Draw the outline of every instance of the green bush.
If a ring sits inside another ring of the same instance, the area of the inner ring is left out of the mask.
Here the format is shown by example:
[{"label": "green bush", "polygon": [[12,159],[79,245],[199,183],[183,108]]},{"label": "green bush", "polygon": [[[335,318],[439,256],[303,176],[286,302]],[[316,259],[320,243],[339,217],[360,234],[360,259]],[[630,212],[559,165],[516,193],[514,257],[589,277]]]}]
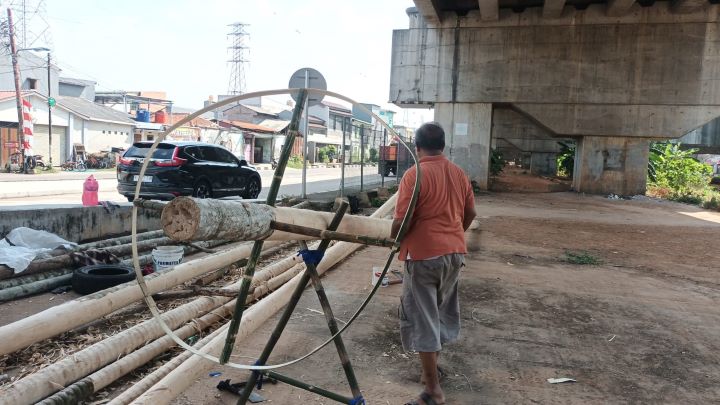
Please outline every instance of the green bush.
[{"label": "green bush", "polygon": [[697,204],[702,203],[712,192],[709,185],[712,177],[712,167],[697,160],[692,156],[698,150],[682,150],[679,144],[664,142],[662,143],[655,143],[651,145],[650,155],[648,167],[648,182],[652,187],[668,190],[667,198],[676,201]]},{"label": "green bush", "polygon": [[293,155],[289,158],[287,166],[288,168],[301,169],[303,166],[303,160],[302,156],[298,155]]},{"label": "green bush", "polygon": [[370,148],[369,151],[369,161],[372,162],[378,162],[378,150],[375,148]]},{"label": "green bush", "polygon": [[490,173],[492,176],[496,176],[500,174],[503,170],[503,169],[507,162],[503,157],[502,153],[495,149],[491,149],[491,158]]},{"label": "green bush", "polygon": [[575,146],[563,142],[559,142],[561,149],[557,156],[556,160],[557,164],[557,175],[561,177],[565,177],[572,178],[574,170],[575,150]]}]

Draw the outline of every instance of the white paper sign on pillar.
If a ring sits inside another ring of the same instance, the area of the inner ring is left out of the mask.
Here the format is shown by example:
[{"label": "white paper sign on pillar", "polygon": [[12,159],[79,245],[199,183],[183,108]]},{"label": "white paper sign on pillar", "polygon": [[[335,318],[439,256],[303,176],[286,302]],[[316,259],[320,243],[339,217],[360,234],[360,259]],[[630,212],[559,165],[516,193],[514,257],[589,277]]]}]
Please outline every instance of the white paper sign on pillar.
[{"label": "white paper sign on pillar", "polygon": [[459,136],[467,136],[468,134],[468,124],[466,123],[455,123],[454,126],[454,135]]}]

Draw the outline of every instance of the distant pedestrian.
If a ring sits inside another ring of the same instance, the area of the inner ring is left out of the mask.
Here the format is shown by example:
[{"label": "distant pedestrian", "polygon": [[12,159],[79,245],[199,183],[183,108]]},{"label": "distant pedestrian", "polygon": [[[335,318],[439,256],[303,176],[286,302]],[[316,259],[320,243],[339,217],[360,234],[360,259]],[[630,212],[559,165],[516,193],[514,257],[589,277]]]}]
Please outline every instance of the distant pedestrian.
[{"label": "distant pedestrian", "polygon": [[[408,404],[438,405],[446,403],[444,393],[440,386],[438,360],[442,345],[456,340],[460,330],[458,283],[460,269],[464,264],[466,249],[464,233],[469,227],[476,215],[473,191],[469,180],[461,168],[449,161],[443,154],[445,143],[445,133],[438,123],[425,123],[416,132],[415,143],[417,154],[420,160],[421,177],[419,198],[407,232],[402,241],[399,256],[400,260],[405,261],[403,288],[399,310],[401,338],[404,350],[419,352],[422,368],[421,380],[426,387],[419,397]],[[416,178],[416,171],[414,167],[408,170],[401,180],[391,234],[396,236],[409,205]]]}]

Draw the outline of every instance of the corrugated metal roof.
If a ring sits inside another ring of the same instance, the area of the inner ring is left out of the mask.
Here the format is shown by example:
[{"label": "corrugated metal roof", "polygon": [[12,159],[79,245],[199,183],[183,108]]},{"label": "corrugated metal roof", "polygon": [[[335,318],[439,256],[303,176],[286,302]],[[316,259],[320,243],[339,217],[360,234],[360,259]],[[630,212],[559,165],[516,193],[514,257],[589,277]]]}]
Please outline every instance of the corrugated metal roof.
[{"label": "corrugated metal roof", "polygon": [[136,122],[131,120],[126,113],[92,102],[83,98],[63,96],[56,96],[57,103],[63,107],[89,120],[112,122],[124,124],[133,124]]},{"label": "corrugated metal roof", "polygon": [[290,111],[286,108],[270,106],[262,106],[264,107],[242,104],[240,104],[244,107],[261,114],[277,116],[280,113],[284,111]]},{"label": "corrugated metal roof", "polygon": [[290,121],[282,120],[265,119],[258,123],[258,125],[265,127],[270,128],[274,130],[274,132],[280,132],[282,131],[289,125]]},{"label": "corrugated metal roof", "polygon": [[227,123],[238,128],[250,131],[256,131],[261,132],[272,133],[276,132],[272,128],[264,127],[265,126],[242,121],[233,120],[229,121],[220,121],[222,127],[222,123]]}]

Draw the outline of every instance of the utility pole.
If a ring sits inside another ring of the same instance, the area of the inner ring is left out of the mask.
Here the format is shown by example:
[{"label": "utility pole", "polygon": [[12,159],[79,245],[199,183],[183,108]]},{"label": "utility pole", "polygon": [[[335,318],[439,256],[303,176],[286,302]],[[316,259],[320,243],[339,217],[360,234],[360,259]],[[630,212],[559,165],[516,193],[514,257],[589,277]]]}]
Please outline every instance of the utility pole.
[{"label": "utility pole", "polygon": [[22,108],[22,103],[20,83],[20,74],[17,57],[17,47],[15,41],[15,34],[12,16],[12,11],[9,7],[7,10],[9,35],[13,69],[14,81],[16,96],[16,102],[18,118],[18,134],[22,157],[23,168],[26,163],[25,150],[24,127]]},{"label": "utility pole", "polygon": [[47,75],[48,97],[48,142],[49,150],[48,148],[49,158],[49,167],[52,168],[53,159],[52,154],[52,107],[53,109],[51,94],[51,56],[49,51],[47,54]]},{"label": "utility pole", "polygon": [[[305,100],[304,115],[305,119],[304,123],[303,146],[303,162],[301,186],[301,199],[307,199],[306,188],[307,164],[307,154],[308,150],[307,145],[309,125],[309,114],[308,110],[310,105],[309,102],[309,97]],[[304,87],[307,88],[309,87],[309,73],[308,69],[305,69],[305,83]]]}]

